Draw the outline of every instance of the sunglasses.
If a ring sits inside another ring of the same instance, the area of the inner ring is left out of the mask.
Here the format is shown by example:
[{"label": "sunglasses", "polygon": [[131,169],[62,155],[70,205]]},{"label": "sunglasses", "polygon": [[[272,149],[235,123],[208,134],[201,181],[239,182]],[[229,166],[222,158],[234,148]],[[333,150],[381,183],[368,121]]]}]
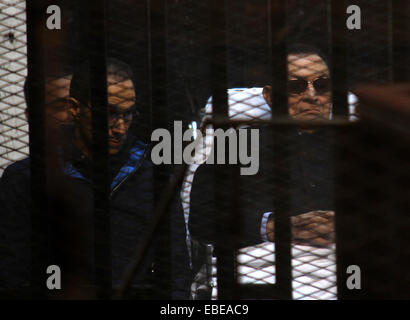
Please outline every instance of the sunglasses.
[{"label": "sunglasses", "polygon": [[[139,116],[139,112],[136,109],[135,105],[128,110],[124,112],[119,111],[115,106],[109,105],[108,106],[108,121],[109,125],[111,125],[115,124],[118,120],[123,119],[125,123],[132,121],[134,117],[135,118]],[[91,105],[89,104],[82,104],[80,105],[85,106],[86,109],[91,110]]]},{"label": "sunglasses", "polygon": [[308,84],[311,83],[318,94],[322,94],[330,92],[331,88],[331,79],[329,78],[319,78],[313,81],[308,81],[304,79],[298,79],[288,80],[288,92],[292,94],[300,94],[304,92],[305,92],[308,87]]},{"label": "sunglasses", "polygon": [[135,107],[131,108],[131,109],[125,112],[119,112],[117,109],[110,106],[109,107],[109,124],[111,125],[116,123],[119,119],[123,119],[124,122],[129,122],[138,115],[138,113]]}]

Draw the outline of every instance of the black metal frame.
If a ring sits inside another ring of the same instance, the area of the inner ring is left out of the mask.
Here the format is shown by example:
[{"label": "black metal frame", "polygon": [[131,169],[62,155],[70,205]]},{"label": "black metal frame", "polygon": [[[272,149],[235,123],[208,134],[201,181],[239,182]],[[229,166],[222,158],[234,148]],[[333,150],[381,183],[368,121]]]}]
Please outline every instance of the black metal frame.
[{"label": "black metal frame", "polygon": [[30,81],[28,88],[28,102],[31,107],[29,110],[29,130],[30,142],[29,146],[30,152],[30,166],[32,206],[31,210],[32,232],[31,242],[32,250],[32,286],[41,291],[45,290],[44,285],[46,277],[46,271],[49,260],[49,252],[45,251],[49,242],[49,232],[50,228],[47,214],[46,181],[46,150],[45,127],[45,97],[44,62],[44,40],[40,26],[44,21],[44,9],[41,3],[30,1],[26,1],[27,23],[27,33],[28,73],[31,78],[37,81]]},{"label": "black metal frame", "polygon": [[[292,299],[291,249],[291,228],[289,212],[291,200],[289,192],[290,188],[290,165],[288,162],[284,163],[282,159],[288,159],[290,154],[289,128],[283,128],[273,125],[273,175],[274,179],[273,184],[273,208],[275,208],[274,218],[275,226],[275,242],[277,298],[286,299]],[[288,71],[286,38],[284,36],[286,28],[286,1],[272,1],[272,69],[273,75],[272,98],[272,118],[286,118],[288,114],[287,87]]]},{"label": "black metal frame", "polygon": [[[235,250],[231,235],[237,233],[227,226],[236,224],[235,215],[237,208],[235,197],[228,199],[223,195],[223,187],[228,179],[237,189],[237,168],[227,171],[215,166],[214,187],[217,206],[215,213],[215,228],[220,231],[216,244],[218,279],[218,295],[220,299],[230,299],[253,296],[259,298],[292,299],[291,248],[291,235],[290,218],[287,213],[290,206],[289,187],[289,168],[283,168],[282,158],[288,155],[285,126],[273,124],[274,157],[274,172],[277,182],[274,187],[273,204],[275,208],[276,285],[237,285],[235,277]],[[86,35],[83,40],[90,59],[91,89],[91,98],[93,118],[93,158],[99,160],[93,162],[95,193],[95,250],[96,282],[101,291],[101,296],[106,298],[111,291],[111,260],[110,231],[107,132],[107,103],[105,1],[94,0],[87,2],[89,23]],[[28,61],[29,74],[39,81],[32,83],[29,89],[29,100],[32,107],[29,116],[30,132],[31,182],[33,205],[32,219],[33,223],[33,273],[34,285],[44,285],[45,270],[49,256],[40,250],[46,242],[48,229],[45,204],[46,174],[44,103],[45,99],[43,38],[37,25],[44,20],[43,8],[33,1],[27,1]],[[149,73],[152,128],[168,128],[170,119],[167,100],[166,4],[164,0],[147,0],[147,9],[150,52],[148,57],[150,69]],[[225,2],[211,0],[209,4],[211,39],[211,84],[213,100],[213,121],[228,120],[226,22]],[[346,48],[345,1],[331,0],[331,25],[333,97],[333,114],[345,119],[348,113],[346,76],[347,72]],[[271,52],[274,108],[273,115],[279,118],[287,114],[287,98],[286,91],[287,69],[286,38],[278,38],[286,28],[286,1],[271,1],[272,48]],[[393,36],[394,52],[393,57],[395,81],[408,80],[408,75],[401,66],[402,59],[408,60],[408,34],[403,44],[402,24],[396,18],[407,5],[404,0],[393,1]],[[157,167],[155,171],[155,202],[160,206],[161,192],[164,188],[164,178],[170,174],[164,167]],[[345,266],[344,256],[337,252],[337,285],[340,298],[345,291],[345,270],[338,266]],[[340,153],[336,155],[336,176],[340,175],[345,158]],[[171,279],[172,265],[158,271],[164,279]],[[336,197],[336,212],[347,210],[342,198]],[[169,247],[165,247],[160,259],[166,259],[164,253],[170,252]],[[340,223],[336,217],[336,237],[338,233]],[[163,287],[166,293],[170,293],[171,287]],[[169,228],[169,218],[164,221]],[[343,186],[341,179],[337,185]],[[336,244],[341,243],[337,237]]]},{"label": "black metal frame", "polygon": [[332,58],[331,63],[332,73],[332,93],[333,107],[332,112],[335,117],[339,116],[346,117],[348,113],[347,102],[347,70],[346,41],[347,28],[346,27],[346,17],[345,13],[346,7],[346,3],[343,1],[331,0],[331,20]]},{"label": "black metal frame", "polygon": [[410,8],[408,1],[404,0],[393,0],[392,3],[392,19],[393,65],[393,76],[394,82],[402,82],[409,81],[410,77],[408,68],[406,68],[410,63],[409,55],[410,53],[410,44],[409,27],[405,25],[406,21],[403,16]]},{"label": "black metal frame", "polygon": [[[167,33],[166,16],[166,0],[147,0],[148,27],[150,40],[149,41],[150,97],[151,121],[153,131],[157,128],[165,128],[170,129],[169,118],[167,76],[167,56],[166,37]],[[159,221],[162,227],[164,233],[161,237],[161,243],[156,251],[155,256],[156,261],[164,260],[170,262],[167,264],[156,262],[155,271],[158,274],[157,279],[163,279],[156,285],[162,290],[158,293],[158,297],[167,297],[171,296],[173,267],[171,256],[170,237],[171,228],[169,215],[162,214]],[[164,165],[154,166],[154,197],[156,206],[161,202],[168,178],[170,177],[170,169]]]},{"label": "black metal frame", "polygon": [[108,127],[107,88],[106,55],[107,50],[106,41],[106,28],[105,24],[106,10],[106,0],[93,0],[87,2],[89,21],[88,27],[86,35],[90,71],[91,104],[92,118],[92,128],[93,144],[92,148],[93,166],[94,208],[95,256],[95,282],[100,294],[102,298],[107,298],[111,295],[112,280],[110,224],[110,187],[108,163]]},{"label": "black metal frame", "polygon": [[[224,187],[226,181],[233,182],[232,178],[233,170],[227,170],[217,165],[214,168],[214,190],[216,207],[214,214],[214,230],[216,230],[215,253],[217,261],[218,298],[223,299],[234,299],[237,293],[235,282],[234,261],[234,244],[232,240],[232,232],[229,226],[236,227],[235,216],[235,203],[230,204],[230,199],[224,196]],[[227,66],[226,59],[227,55],[226,22],[226,1],[211,0],[209,3],[210,29],[211,87],[212,92],[213,120],[220,119],[228,119],[228,97],[226,88],[227,86]],[[220,128],[225,129],[224,127],[214,127],[215,131]],[[215,149],[215,160],[218,156]]]}]

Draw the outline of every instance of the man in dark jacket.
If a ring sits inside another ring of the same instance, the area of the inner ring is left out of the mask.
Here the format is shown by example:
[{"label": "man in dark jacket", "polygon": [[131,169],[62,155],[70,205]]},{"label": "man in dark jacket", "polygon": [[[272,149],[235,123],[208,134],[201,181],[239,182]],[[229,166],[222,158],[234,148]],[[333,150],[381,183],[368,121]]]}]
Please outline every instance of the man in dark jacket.
[{"label": "man in dark jacket", "polygon": [[[259,152],[260,164],[258,173],[251,176],[238,176],[233,182],[229,174],[223,182],[223,190],[215,191],[213,187],[216,166],[224,166],[224,172],[228,172],[231,165],[203,164],[195,171],[190,198],[189,230],[193,239],[202,243],[217,244],[222,232],[229,233],[233,245],[238,249],[256,245],[266,241],[274,241],[274,213],[273,200],[274,190],[272,134],[270,127],[260,127]],[[291,197],[290,212],[292,227],[293,243],[317,247],[331,247],[334,242],[333,221],[333,168],[332,135],[330,129],[303,130],[297,129],[289,133],[290,149],[290,158],[282,160],[289,164],[290,170],[289,192]],[[313,121],[331,118],[331,99],[330,72],[325,59],[317,49],[306,46],[296,46],[290,49],[288,56],[288,106],[289,116],[296,120]],[[270,86],[263,88],[263,96],[269,106],[272,106]],[[206,261],[200,252],[193,266],[197,269]],[[235,217],[231,218],[229,208],[233,202],[232,194],[235,194]],[[231,221],[232,225],[221,226],[219,221]],[[216,211],[217,206],[227,208],[226,212]],[[229,216],[229,219],[220,219],[224,215]],[[220,199],[216,201],[218,192]],[[226,240],[226,234],[221,237]],[[221,194],[226,194],[223,199]]]},{"label": "man in dark jacket", "polygon": [[[126,270],[132,259],[135,249],[141,242],[152,222],[155,204],[154,189],[154,172],[147,145],[129,133],[130,126],[136,115],[136,96],[132,73],[129,66],[115,59],[108,59],[107,65],[108,121],[108,139],[110,195],[110,234],[106,235],[111,247],[112,288],[118,288]],[[88,63],[84,63],[74,74],[70,88],[70,111],[74,121],[73,127],[68,129],[72,144],[62,143],[61,148],[60,166],[64,177],[61,182],[64,186],[64,210],[69,208],[69,226],[65,226],[63,221],[57,228],[71,233],[68,238],[73,243],[65,244],[69,257],[76,259],[75,267],[69,260],[70,270],[82,277],[82,284],[93,284],[95,276],[95,238],[94,197],[92,173],[93,165],[91,124],[92,120],[90,99]],[[31,235],[30,158],[17,162],[7,168],[0,181],[0,203],[2,208],[0,218],[0,288],[19,288],[31,284]],[[169,219],[169,226],[165,223],[158,228],[131,285],[131,294],[136,298],[176,298],[183,299],[188,297],[189,266],[186,242],[186,233],[182,207],[177,194],[167,212]],[[167,279],[161,279],[159,271],[168,268],[171,276]],[[169,252],[161,252],[164,243],[169,245]],[[163,283],[168,280],[173,284]]]}]

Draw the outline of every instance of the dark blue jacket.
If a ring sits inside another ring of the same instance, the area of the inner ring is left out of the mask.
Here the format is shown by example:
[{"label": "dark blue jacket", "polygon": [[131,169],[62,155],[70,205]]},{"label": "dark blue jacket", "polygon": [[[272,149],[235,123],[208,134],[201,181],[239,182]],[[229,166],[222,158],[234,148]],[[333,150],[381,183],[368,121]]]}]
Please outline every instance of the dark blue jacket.
[{"label": "dark blue jacket", "polygon": [[[110,157],[111,192],[110,197],[110,224],[111,234],[106,237],[111,239],[112,265],[112,278],[113,288],[118,286],[138,244],[139,244],[149,225],[154,212],[155,203],[154,190],[154,172],[152,163],[149,157],[149,148],[141,142],[130,137],[122,151],[114,157]],[[10,165],[5,171],[0,182],[0,288],[17,288],[30,284],[31,264],[31,231],[30,162],[29,158]],[[172,298],[188,298],[188,287],[190,278],[185,225],[179,194],[178,191],[167,213],[170,217],[170,225],[168,229],[161,228],[167,224],[161,223],[146,254],[142,265],[133,281],[133,288],[150,288],[152,299],[158,291],[158,297],[164,298],[161,292],[166,286],[165,280],[157,276],[159,268],[170,268],[172,272]],[[71,249],[70,257],[74,257],[79,261],[74,268],[92,282],[94,270],[94,205],[93,188],[91,180],[91,163],[74,149],[72,160],[64,162],[64,201],[71,209],[70,222],[78,227],[70,230],[78,233],[78,237],[71,235],[70,240],[75,242]],[[171,249],[165,254],[159,250],[167,247]],[[148,292],[145,297],[136,295],[140,298],[148,297]],[[169,235],[166,230],[172,230]]]}]

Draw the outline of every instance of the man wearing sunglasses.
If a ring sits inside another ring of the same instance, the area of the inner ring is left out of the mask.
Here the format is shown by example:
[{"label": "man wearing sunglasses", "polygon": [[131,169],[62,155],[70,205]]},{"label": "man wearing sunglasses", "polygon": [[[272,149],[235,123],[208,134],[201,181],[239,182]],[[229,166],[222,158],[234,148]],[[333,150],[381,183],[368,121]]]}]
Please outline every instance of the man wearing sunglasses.
[{"label": "man wearing sunglasses", "polygon": [[[297,137],[292,141],[293,169],[292,175],[294,181],[292,189],[295,206],[292,219],[293,225],[293,237],[296,242],[328,246],[332,244],[334,238],[333,227],[333,219],[334,213],[332,209],[333,194],[331,192],[331,131],[324,129],[305,129],[296,131]],[[296,45],[291,47],[287,58],[288,62],[288,80],[287,84],[288,96],[288,113],[292,119],[304,121],[327,120],[331,119],[331,83],[330,72],[324,55],[316,48],[305,45]],[[274,230],[273,215],[266,213],[264,217],[263,225],[267,232],[263,238],[272,241],[274,240]],[[263,95],[268,105],[272,107],[272,89],[269,85],[263,88]],[[319,228],[307,228],[306,225],[315,225]],[[296,214],[310,209],[314,210],[300,214]]]},{"label": "man wearing sunglasses", "polygon": [[[299,53],[292,53],[288,55],[288,81],[287,85],[288,95],[288,108],[289,114],[293,119],[300,120],[315,120],[319,119],[326,120],[330,119],[331,105],[331,82],[329,69],[324,59],[317,53],[301,52]],[[268,104],[272,107],[271,92],[272,90],[270,86],[265,86],[263,92],[264,97]]]},{"label": "man wearing sunglasses", "polygon": [[[116,289],[120,286],[134,255],[134,251],[145,235],[152,221],[155,204],[153,165],[149,156],[149,146],[131,133],[130,127],[137,114],[136,109],[137,96],[133,73],[128,65],[118,60],[109,58],[107,62],[108,131],[110,223],[110,234],[104,234],[103,238],[108,239],[111,252],[112,287]],[[58,194],[59,207],[67,211],[65,215],[60,212],[52,212],[57,217],[66,217],[56,228],[66,234],[61,248],[56,248],[57,252],[64,249],[67,254],[65,258],[67,268],[62,267],[62,279],[75,278],[75,282],[65,281],[62,285],[62,294],[71,292],[63,290],[68,287],[75,289],[79,296],[94,286],[96,254],[100,254],[95,249],[94,236],[97,232],[95,222],[93,168],[93,162],[100,160],[93,157],[93,138],[89,64],[86,60],[74,72],[70,85],[69,112],[74,124],[67,127],[71,143],[61,145],[59,164],[63,173],[54,187],[65,194]],[[188,298],[189,265],[186,241],[186,231],[181,202],[177,195],[168,207],[169,225],[165,224],[160,225],[146,250],[143,260],[130,285],[127,297],[140,299],[171,298]],[[0,218],[0,288],[16,289],[30,285],[31,227],[29,223],[31,207],[30,185],[29,158],[8,166],[0,181],[0,203],[2,207]],[[171,277],[159,276],[167,269]],[[44,250],[51,250],[53,258],[55,249],[51,245]],[[51,239],[61,239],[61,235],[52,234]],[[58,261],[51,259],[53,263],[59,265]],[[42,274],[34,276],[42,278]],[[60,185],[64,185],[63,191]]]},{"label": "man wearing sunglasses", "polygon": [[[290,157],[287,161],[290,166],[290,184],[291,204],[289,213],[292,223],[292,244],[324,248],[331,248],[334,242],[333,225],[332,163],[331,136],[326,129],[303,129],[295,128],[290,134]],[[274,216],[275,210],[272,206],[273,184],[272,163],[272,137],[271,128],[263,126],[260,130],[260,170],[255,176],[241,176],[235,187],[226,181],[227,190],[237,187],[237,206],[238,210],[235,214],[235,220],[240,233],[233,236],[233,243],[239,249],[247,249],[263,242],[274,241]],[[330,72],[324,56],[315,48],[305,45],[296,45],[289,48],[288,59],[288,113],[291,119],[309,121],[331,119],[331,101]],[[211,165],[201,164],[194,175],[190,197],[190,208],[189,229],[193,239],[201,243],[214,244],[218,236],[215,225],[215,199],[213,189],[213,169]],[[258,98],[265,101],[272,110],[272,88],[266,85]],[[244,111],[252,107],[262,110],[264,108],[254,95],[252,99],[244,99]],[[249,273],[238,274],[238,280],[245,279],[255,281],[257,268],[251,266]],[[239,104],[230,105],[230,110],[236,110],[240,115]],[[245,255],[252,265],[255,259],[251,259],[251,255]],[[231,191],[226,191],[226,199],[230,199]],[[232,230],[234,225],[223,230]],[[236,101],[229,96],[229,101]],[[202,258],[198,258],[198,266]],[[262,261],[261,266],[268,262]],[[264,275],[268,278],[269,272]],[[249,93],[251,89],[245,89]]]},{"label": "man wearing sunglasses", "polygon": [[[291,214],[295,221],[295,225],[301,225],[305,222],[320,223],[323,232],[323,236],[316,233],[317,229],[311,229],[312,233],[302,231],[294,236],[301,241],[307,240],[316,245],[331,245],[328,237],[332,235],[333,225],[333,204],[331,164],[332,155],[331,132],[327,129],[302,129],[296,128],[290,133],[291,149],[291,157],[290,161],[291,177],[292,210]],[[331,119],[331,81],[330,72],[325,58],[317,48],[302,44],[289,47],[288,56],[288,112],[290,117],[296,120],[306,121],[327,120]],[[249,197],[247,208],[251,212],[255,208],[259,211],[270,208],[269,212],[255,214],[245,214],[247,221],[245,228],[255,230],[245,233],[239,242],[243,246],[254,244],[259,240],[273,240],[273,217],[271,205],[271,186],[267,183],[272,163],[271,155],[272,147],[270,128],[260,128],[260,155],[261,163],[259,172],[255,176],[241,177],[244,198],[249,193],[246,186],[253,185],[264,186],[264,192],[256,198]],[[193,237],[202,240],[212,241],[211,225],[213,220],[207,218],[203,211],[212,212],[210,204],[204,209],[204,203],[213,203],[212,199],[204,199],[204,193],[212,197],[212,193],[203,191],[203,185],[211,185],[212,166],[202,164],[196,171],[192,186],[189,228]],[[263,98],[272,110],[272,88],[268,85],[262,89]],[[249,109],[249,99],[244,102]],[[254,106],[262,111],[262,105]],[[245,205],[241,206],[246,212]]]}]

